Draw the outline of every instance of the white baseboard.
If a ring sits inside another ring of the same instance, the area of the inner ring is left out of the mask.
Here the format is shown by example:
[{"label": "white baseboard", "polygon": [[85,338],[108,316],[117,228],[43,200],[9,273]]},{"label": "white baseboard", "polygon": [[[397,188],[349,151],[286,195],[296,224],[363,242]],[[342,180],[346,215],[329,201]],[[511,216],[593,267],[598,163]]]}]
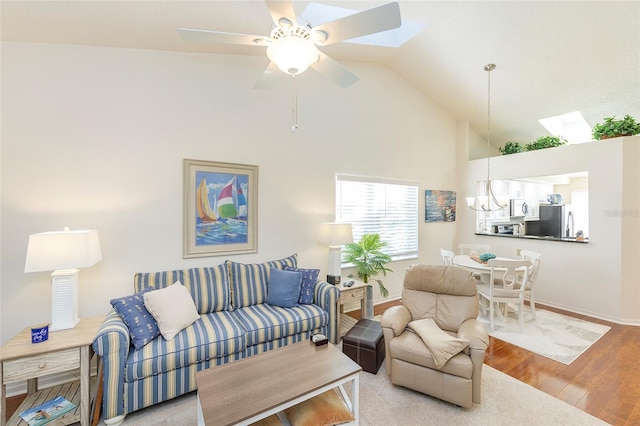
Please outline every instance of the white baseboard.
[{"label": "white baseboard", "polygon": [[640,325],[640,321],[633,319],[632,320],[605,315],[595,312],[589,310],[581,309],[569,305],[552,302],[536,298],[536,307],[539,304],[563,310],[572,313],[584,315],[597,319],[599,319],[611,322],[622,325],[629,325],[636,326]]}]

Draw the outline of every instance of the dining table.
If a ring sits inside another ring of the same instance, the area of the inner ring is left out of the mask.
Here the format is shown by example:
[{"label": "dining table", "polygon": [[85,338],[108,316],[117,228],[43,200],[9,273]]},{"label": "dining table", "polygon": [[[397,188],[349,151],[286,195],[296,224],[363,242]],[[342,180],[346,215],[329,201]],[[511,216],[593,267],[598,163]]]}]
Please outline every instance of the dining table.
[{"label": "dining table", "polygon": [[[460,255],[455,255],[452,260],[453,265],[467,269],[475,273],[479,274],[479,281],[483,284],[489,284],[491,279],[491,266],[487,263],[480,260],[478,256]],[[499,305],[497,311],[496,311],[500,320],[506,322],[506,319],[508,306],[506,303],[503,312]],[[495,259],[506,260],[523,260],[521,259],[517,259],[497,256]],[[496,271],[504,271],[506,268],[496,268]],[[516,268],[516,271],[520,270],[524,271],[524,267]]]},{"label": "dining table", "polygon": [[[491,266],[486,262],[481,261],[478,256],[460,255],[455,255],[452,260],[452,264],[455,266],[462,267],[480,275],[480,283],[488,284],[490,280],[491,270]],[[504,260],[522,260],[518,259],[497,256],[495,259]],[[501,268],[495,268],[499,271],[505,269]]]}]

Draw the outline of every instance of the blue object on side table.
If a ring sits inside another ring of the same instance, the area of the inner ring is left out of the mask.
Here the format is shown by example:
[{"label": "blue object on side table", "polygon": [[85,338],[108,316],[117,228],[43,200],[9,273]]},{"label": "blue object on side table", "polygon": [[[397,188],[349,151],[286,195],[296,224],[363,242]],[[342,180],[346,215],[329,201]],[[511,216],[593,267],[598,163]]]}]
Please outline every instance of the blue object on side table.
[{"label": "blue object on side table", "polygon": [[34,327],[31,328],[31,339],[32,343],[40,343],[45,341],[48,340],[49,325],[47,324],[46,324]]}]

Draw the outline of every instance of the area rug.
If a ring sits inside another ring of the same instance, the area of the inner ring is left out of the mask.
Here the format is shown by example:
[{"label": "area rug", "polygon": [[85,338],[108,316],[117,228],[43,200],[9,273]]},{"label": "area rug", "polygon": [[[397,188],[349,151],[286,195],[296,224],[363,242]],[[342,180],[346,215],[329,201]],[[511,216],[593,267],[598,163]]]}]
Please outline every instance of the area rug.
[{"label": "area rug", "polygon": [[495,330],[491,331],[488,309],[486,317],[480,312],[479,319],[485,326],[489,335],[493,337],[562,363],[568,365],[576,359],[607,332],[611,327],[574,318],[550,311],[540,309],[536,309],[536,320],[533,320],[530,307],[525,305],[524,318],[524,331],[521,331],[517,314],[517,307],[515,312],[509,311],[506,323],[496,318],[494,323]]},{"label": "area rug", "polygon": [[[518,425],[545,426],[578,425],[584,426],[608,424],[568,404],[492,368],[485,365],[483,369],[482,386],[482,403],[468,410],[405,388],[392,385],[387,375],[384,364],[376,375],[364,372],[360,376],[360,425],[366,426],[459,425],[476,425],[509,426]],[[197,424],[197,413],[196,394],[194,392],[178,398],[138,411],[127,416],[124,421],[123,426],[189,426]]]}]

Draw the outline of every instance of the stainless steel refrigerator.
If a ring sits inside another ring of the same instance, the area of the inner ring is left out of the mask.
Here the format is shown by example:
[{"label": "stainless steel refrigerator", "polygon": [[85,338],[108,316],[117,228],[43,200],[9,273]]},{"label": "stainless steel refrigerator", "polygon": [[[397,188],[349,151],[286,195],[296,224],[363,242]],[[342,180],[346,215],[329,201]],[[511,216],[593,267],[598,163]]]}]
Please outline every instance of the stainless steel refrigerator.
[{"label": "stainless steel refrigerator", "polygon": [[564,237],[565,227],[565,220],[564,205],[539,205],[539,215],[540,229],[539,227],[540,236],[549,236],[559,238]]}]

